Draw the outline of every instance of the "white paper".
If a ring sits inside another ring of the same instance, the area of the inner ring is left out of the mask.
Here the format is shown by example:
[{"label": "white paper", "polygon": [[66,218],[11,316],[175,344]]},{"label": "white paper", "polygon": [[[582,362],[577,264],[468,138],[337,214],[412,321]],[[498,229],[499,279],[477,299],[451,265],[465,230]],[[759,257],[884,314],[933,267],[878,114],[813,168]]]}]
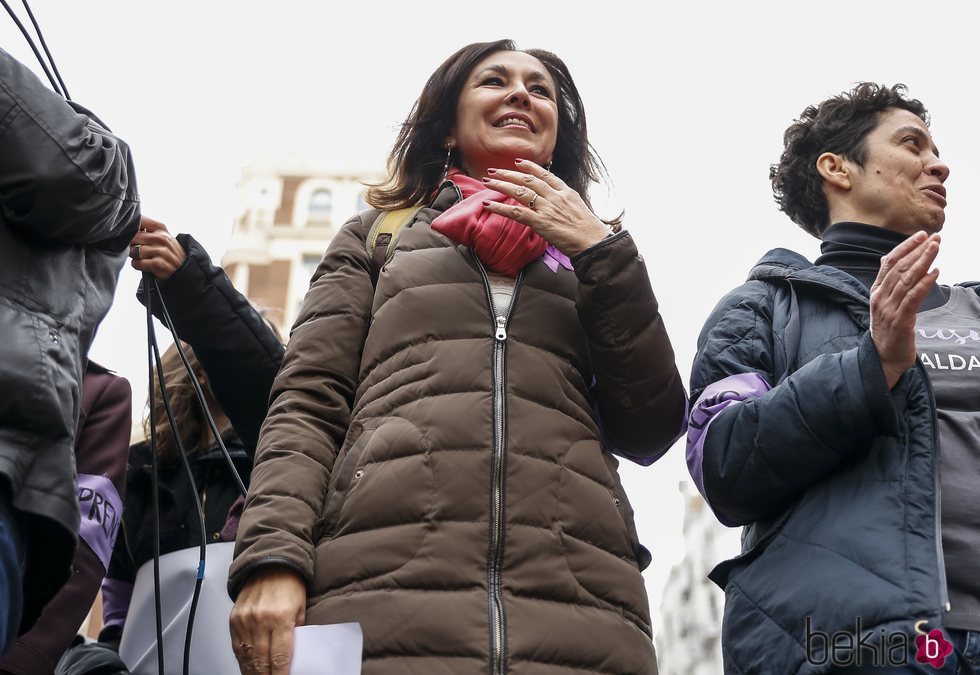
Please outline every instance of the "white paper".
[{"label": "white paper", "polygon": [[[234,542],[224,542],[207,545],[207,561],[200,600],[196,610],[190,656],[190,675],[221,675],[239,673],[238,665],[232,650],[229,620],[232,604],[226,589],[229,566],[233,556]],[[187,622],[199,565],[199,548],[195,546],[160,556],[161,596],[165,666],[165,673],[181,673]],[[139,568],[119,650],[120,656],[134,675],[157,675],[158,671],[153,573],[152,559]]]},{"label": "white paper", "polygon": [[293,656],[289,675],[360,675],[363,644],[363,636],[359,622],[328,625],[313,625],[297,627],[294,631]]}]

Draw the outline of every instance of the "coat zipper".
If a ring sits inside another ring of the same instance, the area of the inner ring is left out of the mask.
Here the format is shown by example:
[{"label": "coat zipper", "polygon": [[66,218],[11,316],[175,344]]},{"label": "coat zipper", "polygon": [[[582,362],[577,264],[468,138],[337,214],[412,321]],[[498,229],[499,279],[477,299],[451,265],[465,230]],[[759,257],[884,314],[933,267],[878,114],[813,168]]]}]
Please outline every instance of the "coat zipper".
[{"label": "coat zipper", "polygon": [[[920,370],[931,400],[934,402],[931,408],[931,426],[933,438],[933,472],[935,497],[934,502],[934,523],[938,564],[940,606],[948,612],[951,610],[948,593],[948,587],[945,569],[945,560],[942,545],[941,512],[941,485],[940,442],[938,434],[938,421],[934,393],[928,374],[917,355],[915,367]],[[803,285],[810,284],[839,293],[857,301],[870,310],[870,300],[857,293],[812,279],[801,278],[797,277],[794,281]]]},{"label": "coat zipper", "polygon": [[524,272],[518,273],[510,305],[505,315],[497,311],[487,273],[482,263],[476,259],[483,279],[493,323],[492,374],[492,395],[494,438],[491,462],[490,523],[488,558],[488,610],[491,629],[491,674],[504,675],[506,659],[505,632],[506,626],[501,586],[501,568],[503,551],[504,499],[506,456],[506,356],[507,324],[516,304]]},{"label": "coat zipper", "polygon": [[[939,454],[940,444],[938,433],[938,417],[934,405],[932,408],[931,425],[933,437],[933,443],[936,450],[933,454],[933,472],[936,506],[934,512],[934,520],[936,536],[936,546],[939,563],[939,579],[940,601],[947,612],[951,611],[951,605],[949,601],[941,534],[941,466]],[[916,360],[916,367],[921,372],[930,396],[931,400],[935,400],[933,388],[929,379],[928,374],[917,355]]]}]

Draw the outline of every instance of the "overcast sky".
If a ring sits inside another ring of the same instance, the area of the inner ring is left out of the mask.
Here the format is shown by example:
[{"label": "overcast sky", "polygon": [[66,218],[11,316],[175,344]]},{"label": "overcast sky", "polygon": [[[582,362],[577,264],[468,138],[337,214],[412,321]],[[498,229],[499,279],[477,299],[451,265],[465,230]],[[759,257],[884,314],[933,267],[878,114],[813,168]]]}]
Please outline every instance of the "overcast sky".
[{"label": "overcast sky", "polygon": [[[863,80],[906,83],[933,113],[933,136],[949,166],[947,224],[938,263],[945,283],[980,277],[976,262],[980,133],[976,133],[979,96],[970,81],[979,60],[975,25],[969,3],[845,2],[695,2],[662,4],[632,1],[507,3],[248,1],[34,0],[33,8],[73,99],[91,108],[133,147],[145,213],[199,239],[217,260],[224,253],[230,231],[234,185],[242,167],[256,160],[298,154],[345,166],[381,169],[397,129],[431,71],[464,43],[512,37],[522,46],[553,50],[566,61],[586,103],[591,139],[608,167],[613,184],[594,193],[606,216],[626,208],[626,223],[644,255],[686,380],[703,320],[720,297],[743,280],[753,263],[769,249],[782,245],[814,258],[818,244],[778,212],[772,201],[767,168],[780,155],[782,130],[807,106]],[[655,557],[647,576],[654,608],[667,572],[679,555],[681,512],[676,483],[687,478],[681,444],[650,469],[624,469],[641,536]],[[92,357],[129,378],[141,408],[146,385],[143,315],[133,296],[138,275],[128,267],[122,273],[117,300],[94,345]],[[34,67],[37,63],[11,21],[0,14],[0,46]]]}]

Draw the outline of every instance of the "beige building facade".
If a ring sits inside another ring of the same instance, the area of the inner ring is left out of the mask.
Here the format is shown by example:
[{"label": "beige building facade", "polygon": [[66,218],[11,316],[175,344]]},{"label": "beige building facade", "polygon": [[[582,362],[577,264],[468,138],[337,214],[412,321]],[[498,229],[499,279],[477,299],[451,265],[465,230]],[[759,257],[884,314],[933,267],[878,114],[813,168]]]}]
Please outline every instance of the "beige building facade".
[{"label": "beige building facade", "polygon": [[234,224],[230,245],[221,262],[231,280],[286,336],[294,321],[312,275],[335,233],[354,213],[369,208],[364,199],[366,184],[380,181],[384,176],[378,172],[322,166],[301,158],[257,162],[245,168],[237,184]]}]

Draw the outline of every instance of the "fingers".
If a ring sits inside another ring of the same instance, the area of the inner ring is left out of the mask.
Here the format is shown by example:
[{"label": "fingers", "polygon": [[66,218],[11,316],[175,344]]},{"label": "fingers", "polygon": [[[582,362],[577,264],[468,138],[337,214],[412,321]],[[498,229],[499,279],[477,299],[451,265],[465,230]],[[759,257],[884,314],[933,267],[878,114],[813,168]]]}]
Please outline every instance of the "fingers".
[{"label": "fingers", "polygon": [[898,248],[883,259],[882,268],[871,290],[871,307],[873,316],[877,315],[879,325],[882,321],[902,325],[912,323],[919,306],[938,276],[938,270],[929,271],[938,254],[939,248],[939,237],[934,235],[927,238],[918,236],[919,243],[910,249],[906,247],[903,255],[894,256]]},{"label": "fingers", "polygon": [[162,223],[143,215],[145,216],[141,216],[140,231],[156,232],[161,231],[165,233],[169,232],[167,227]]},{"label": "fingers", "polygon": [[272,667],[270,630],[265,623],[254,619],[252,608],[246,607],[242,612],[237,602],[231,614],[230,620],[233,650],[240,669],[243,675],[270,675]]},{"label": "fingers", "polygon": [[288,570],[273,569],[257,573],[243,588],[231,612],[230,625],[234,651],[242,673],[248,675],[288,675],[292,654],[294,628],[305,620],[306,584],[299,576]]},{"label": "fingers", "polygon": [[[892,259],[883,262],[882,268],[871,290],[872,305],[886,306],[892,308],[899,308],[907,298],[909,293],[928,273],[938,254],[939,248],[939,238],[930,237],[920,241],[919,245],[903,256],[891,258],[891,254],[885,257]],[[917,303],[910,311],[913,315],[917,310]]]},{"label": "fingers", "polygon": [[491,201],[484,201],[483,204],[485,210],[514,220],[534,229],[535,219],[535,211],[525,206],[521,206]]},{"label": "fingers", "polygon": [[506,195],[521,203],[531,209],[536,205],[540,206],[544,200],[542,196],[529,185],[519,184],[496,179],[484,178],[483,181],[487,188],[491,189]]},{"label": "fingers", "polygon": [[939,271],[937,267],[920,278],[916,284],[909,289],[899,306],[899,311],[903,316],[907,316],[911,318],[911,322],[914,328],[914,323],[915,317],[922,302],[938,279]]},{"label": "fingers", "polygon": [[186,258],[186,252],[178,241],[164,229],[153,231],[140,231],[133,239],[130,246],[131,265],[135,269],[153,274],[159,280],[167,280],[181,266]]},{"label": "fingers", "polygon": [[887,293],[891,292],[896,285],[903,283],[907,286],[912,286],[925,272],[931,262],[913,268],[923,255],[931,254],[933,261],[938,253],[939,241],[939,235],[926,236],[924,232],[919,232],[904,241],[887,255],[883,257],[879,273],[872,287],[872,291],[880,289]]},{"label": "fingers", "polygon": [[521,170],[534,176],[552,188],[559,191],[568,187],[562,180],[549,171],[530,160],[524,159],[516,159],[515,164],[519,166]]},{"label": "fingers", "polygon": [[938,279],[939,269],[930,269],[939,252],[940,240],[938,235],[927,236],[921,232],[910,237],[882,259],[881,269],[871,289],[871,332],[889,387],[893,387],[903,372],[913,365],[916,359],[914,329],[917,313],[922,302]]},{"label": "fingers", "polygon": [[521,186],[547,197],[552,191],[559,192],[570,188],[561,179],[529,160],[515,160],[520,170],[514,170],[499,168],[488,169],[488,173],[501,185]]},{"label": "fingers", "polygon": [[274,630],[271,637],[270,646],[270,671],[272,675],[289,675],[290,666],[292,658],[293,648],[293,626],[286,628],[282,626],[278,626]]}]

